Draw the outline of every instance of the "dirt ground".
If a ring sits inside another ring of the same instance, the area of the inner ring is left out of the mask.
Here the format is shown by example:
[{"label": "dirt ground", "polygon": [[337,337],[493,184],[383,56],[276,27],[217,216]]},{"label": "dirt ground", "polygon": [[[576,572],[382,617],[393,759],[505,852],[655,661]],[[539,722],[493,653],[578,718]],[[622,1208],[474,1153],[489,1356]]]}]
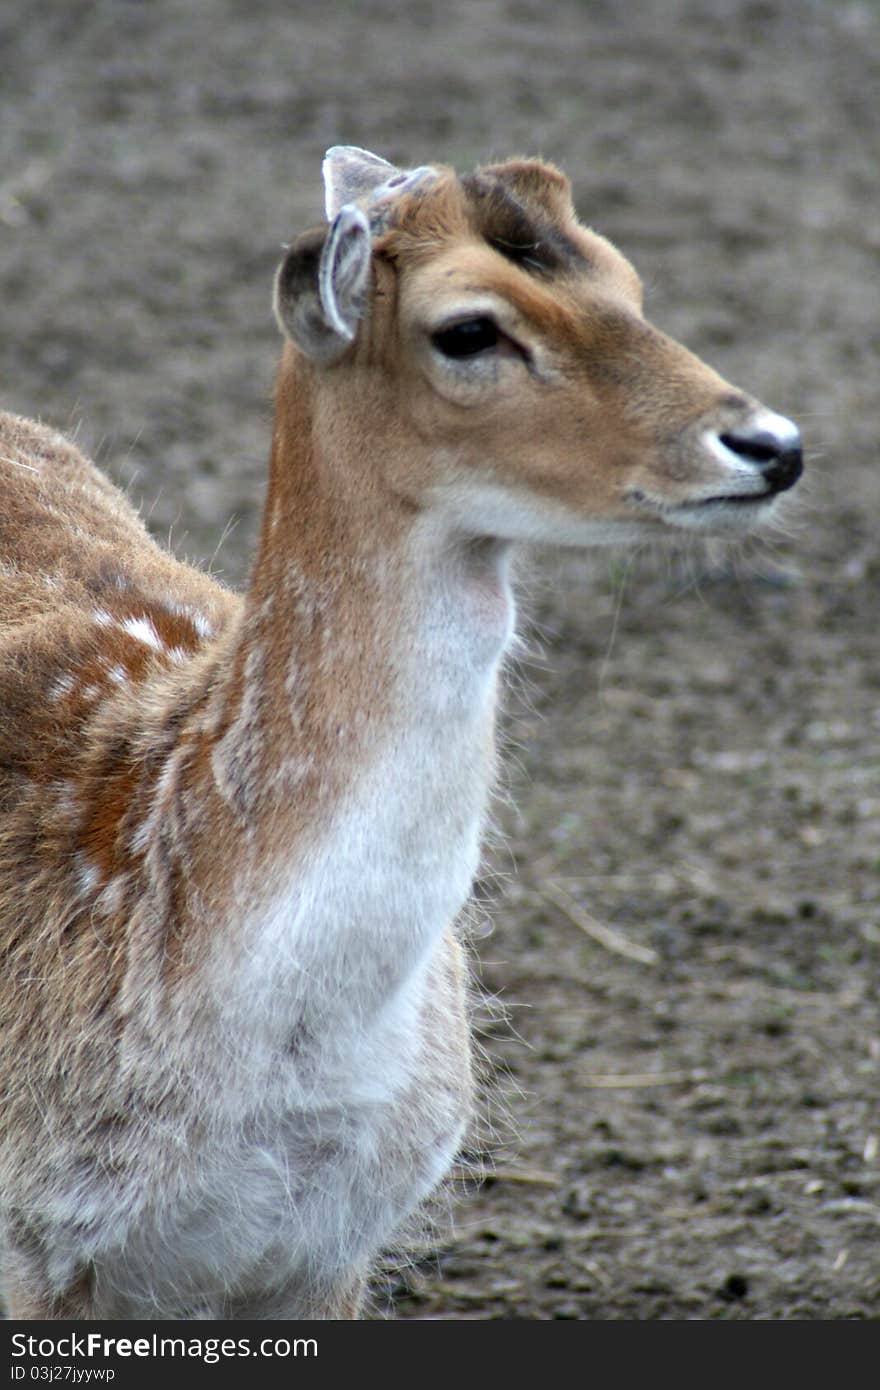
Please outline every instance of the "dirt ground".
[{"label": "dirt ground", "polygon": [[877,657],[880,471],[877,467],[880,5],[812,0],[686,0],[640,4],[472,0],[306,4],[288,0],[6,1],[0,13],[0,376],[3,405],[70,429],[137,498],[176,548],[243,582],[262,497],[276,344],[268,291],[281,244],[321,217],[320,157],[332,142],[360,143],[404,164],[443,159],[463,167],[512,152],[542,153],[572,173],[580,215],[615,240],[644,274],[650,317],[804,429],[809,473],[782,532],[740,548],[535,558],[524,576],[530,655],[512,674],[506,713],[507,789],[479,897],[492,924],[476,940],[483,986],[507,1011],[484,1022],[488,1121],[471,1154],[495,1166],[484,1185],[464,1184],[450,1233],[432,1254],[376,1282],[375,1315],[448,1319],[851,1318],[880,1316],[880,668]]}]

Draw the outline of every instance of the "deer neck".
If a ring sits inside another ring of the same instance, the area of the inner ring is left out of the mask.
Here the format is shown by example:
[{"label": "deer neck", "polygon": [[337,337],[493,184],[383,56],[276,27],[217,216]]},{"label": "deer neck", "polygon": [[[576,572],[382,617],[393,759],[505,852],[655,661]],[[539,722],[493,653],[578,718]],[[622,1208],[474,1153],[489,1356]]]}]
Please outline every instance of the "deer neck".
[{"label": "deer neck", "polygon": [[259,848],[253,863],[263,910],[263,935],[276,979],[296,922],[296,972],[308,961],[340,980],[358,980],[375,1005],[425,955],[465,901],[477,863],[480,830],[493,768],[493,726],[498,668],[514,620],[504,547],[461,534],[380,485],[360,457],[346,456],[344,440],[328,447],[326,423],[316,420],[308,394],[287,389],[279,401],[262,538],[226,685],[224,713],[211,756],[215,785],[235,819]]},{"label": "deer neck", "polygon": [[513,610],[507,575],[508,549],[492,541],[468,536],[384,486],[358,453],[359,440],[332,439],[326,423],[317,419],[308,394],[294,383],[280,391],[262,535],[229,684],[229,699],[242,716],[250,779],[241,791],[259,802],[270,797],[279,777],[292,790],[316,767],[329,791],[336,771],[345,783],[402,729],[433,719],[464,728],[492,717],[497,667],[512,630]]}]

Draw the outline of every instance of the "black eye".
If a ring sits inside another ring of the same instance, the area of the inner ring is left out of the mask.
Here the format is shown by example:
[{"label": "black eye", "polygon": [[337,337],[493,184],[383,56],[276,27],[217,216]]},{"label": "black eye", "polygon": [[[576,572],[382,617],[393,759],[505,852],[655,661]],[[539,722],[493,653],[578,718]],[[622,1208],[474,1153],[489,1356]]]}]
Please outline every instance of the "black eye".
[{"label": "black eye", "polygon": [[492,348],[497,345],[500,336],[497,327],[490,318],[479,317],[469,320],[465,320],[450,327],[438,331],[432,335],[433,345],[446,356],[454,359],[472,356]]}]

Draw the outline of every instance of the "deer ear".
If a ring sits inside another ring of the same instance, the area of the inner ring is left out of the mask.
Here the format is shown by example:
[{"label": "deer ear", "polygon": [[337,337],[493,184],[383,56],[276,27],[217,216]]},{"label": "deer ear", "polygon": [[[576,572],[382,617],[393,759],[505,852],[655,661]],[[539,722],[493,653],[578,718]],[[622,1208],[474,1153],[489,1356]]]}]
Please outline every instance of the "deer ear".
[{"label": "deer ear", "polygon": [[353,146],[334,146],[327,151],[323,163],[326,216],[331,221],[345,205],[357,204],[367,208],[374,236],[383,230],[389,214],[402,194],[412,192],[416,187],[436,180],[437,170],[431,166],[421,166],[407,170],[400,169],[376,155]]},{"label": "deer ear", "polygon": [[476,172],[495,176],[527,204],[536,205],[555,218],[565,220],[574,216],[571,185],[569,178],[553,165],[538,160],[516,159],[500,165],[484,167]]},{"label": "deer ear", "polygon": [[345,204],[355,203],[367,198],[377,189],[400,172],[394,165],[374,154],[354,146],[334,146],[327,150],[322,167],[325,197],[325,211],[328,222],[333,220]]},{"label": "deer ear", "polygon": [[314,361],[327,365],[341,356],[354,340],[365,306],[371,259],[370,229],[366,216],[357,208],[347,204],[339,210],[329,227],[303,234],[289,251],[276,275],[274,305],[276,317],[283,332]]}]

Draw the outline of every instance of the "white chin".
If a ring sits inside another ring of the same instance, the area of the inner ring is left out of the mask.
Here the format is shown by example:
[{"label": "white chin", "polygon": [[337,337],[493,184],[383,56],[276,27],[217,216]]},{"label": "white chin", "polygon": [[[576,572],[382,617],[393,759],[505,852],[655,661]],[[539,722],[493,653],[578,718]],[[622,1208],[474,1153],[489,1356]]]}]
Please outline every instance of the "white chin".
[{"label": "white chin", "polygon": [[763,497],[750,500],[744,498],[733,501],[717,500],[695,505],[667,508],[662,513],[662,520],[672,528],[714,535],[730,535],[743,534],[768,521],[774,512],[776,499]]}]

